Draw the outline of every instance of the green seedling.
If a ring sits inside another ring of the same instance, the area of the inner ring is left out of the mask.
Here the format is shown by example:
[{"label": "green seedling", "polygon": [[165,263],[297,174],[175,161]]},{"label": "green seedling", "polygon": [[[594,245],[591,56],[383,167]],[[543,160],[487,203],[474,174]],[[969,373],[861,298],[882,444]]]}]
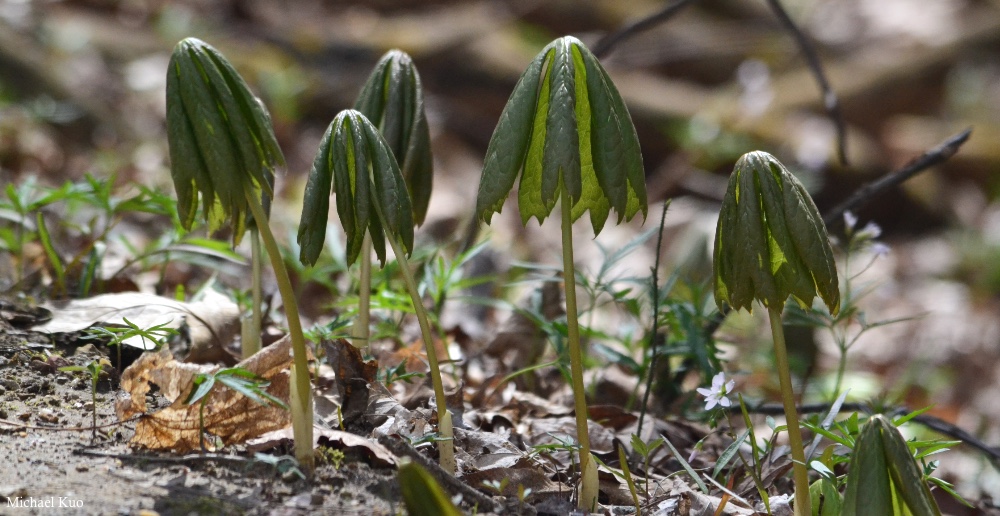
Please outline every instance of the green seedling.
[{"label": "green seedling", "polygon": [[265,387],[270,386],[270,382],[245,369],[236,367],[222,369],[212,373],[202,373],[195,376],[192,382],[192,388],[184,402],[187,406],[199,402],[199,441],[202,451],[206,451],[204,439],[205,430],[204,421],[204,412],[208,399],[208,395],[217,383],[225,386],[261,405],[270,404],[287,410],[289,407],[283,401],[267,392]]},{"label": "green seedling", "polygon": [[477,199],[476,213],[488,224],[493,214],[499,212],[515,182],[520,175],[518,203],[523,224],[535,216],[540,224],[560,201],[568,340],[581,462],[582,479],[578,502],[580,508],[591,511],[596,507],[598,492],[597,467],[591,457],[588,433],[588,414],[583,381],[583,351],[580,344],[571,225],[587,211],[596,236],[601,231],[612,208],[618,215],[617,221],[629,220],[641,210],[645,217],[647,207],[643,165],[636,133],[623,100],[606,72],[593,55],[579,40],[567,36],[551,42],[534,59],[520,78],[505,107],[488,147]]},{"label": "green seedling", "polygon": [[[635,483],[631,474],[627,458],[625,454],[624,447],[618,445],[618,454],[623,476],[626,482],[635,507],[637,516],[641,516],[642,512],[640,503]],[[647,493],[648,491],[648,482],[647,484]]]},{"label": "green seedling", "polygon": [[306,347],[293,289],[278,246],[268,224],[268,213],[273,192],[274,170],[285,162],[273,132],[269,115],[264,107],[252,94],[243,79],[221,53],[199,39],[187,38],[178,43],[171,57],[167,79],[167,119],[172,176],[178,199],[177,211],[182,226],[189,230],[196,217],[200,193],[203,214],[211,231],[228,222],[231,226],[234,246],[240,242],[246,230],[251,226],[254,247],[258,247],[257,236],[261,239],[270,259],[285,309],[294,358],[291,393],[293,427],[297,459],[306,471],[313,470],[311,392]]},{"label": "green seedling", "polygon": [[774,157],[764,152],[756,151],[744,155],[737,162],[722,203],[715,239],[714,256],[714,281],[716,302],[721,308],[726,302],[734,309],[752,309],[753,300],[760,301],[768,311],[793,463],[795,490],[795,513],[800,516],[810,516],[810,507],[808,473],[791,382],[781,316],[786,301],[791,295],[799,304],[810,305],[815,297],[820,297],[833,315],[839,311],[840,297],[836,268],[826,229],[812,199],[798,180]]},{"label": "green seedling", "polygon": [[147,328],[142,328],[127,319],[122,319],[126,326],[95,326],[84,330],[88,338],[108,339],[107,346],[112,346],[116,348],[117,356],[117,362],[116,366],[120,370],[124,369],[122,363],[121,346],[129,339],[139,339],[142,350],[157,349],[170,337],[178,334],[177,330],[169,327],[164,323]]},{"label": "green seedling", "polygon": [[390,148],[375,126],[360,111],[346,110],[338,114],[327,129],[308,179],[298,237],[302,251],[301,260],[307,263],[318,255],[325,237],[331,190],[336,196],[337,211],[347,237],[347,262],[352,265],[359,257],[364,239],[369,239],[381,264],[386,265],[386,241],[395,255],[417,317],[428,359],[439,419],[439,453],[442,467],[450,472],[455,472],[455,465],[451,416],[447,409],[435,343],[425,308],[407,258],[413,246],[413,213],[405,182]]},{"label": "green seedling", "polygon": [[103,359],[94,359],[85,366],[71,366],[61,367],[60,371],[72,372],[85,371],[89,373],[91,382],[92,404],[92,441],[96,440],[97,422],[97,395],[97,386],[100,379],[100,376],[104,369]]}]

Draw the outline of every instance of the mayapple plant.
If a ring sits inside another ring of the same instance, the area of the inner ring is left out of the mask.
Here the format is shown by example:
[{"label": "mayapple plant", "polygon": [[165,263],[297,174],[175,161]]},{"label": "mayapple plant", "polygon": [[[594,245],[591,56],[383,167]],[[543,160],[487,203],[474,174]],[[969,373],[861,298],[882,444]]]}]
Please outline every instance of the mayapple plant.
[{"label": "mayapple plant", "polygon": [[408,264],[407,255],[413,247],[414,230],[413,213],[406,184],[388,143],[373,124],[358,110],[346,110],[339,113],[330,124],[322,140],[307,181],[298,238],[301,249],[300,260],[308,264],[316,260],[325,238],[331,190],[336,196],[337,211],[347,239],[347,263],[352,264],[358,259],[365,239],[369,239],[381,264],[385,265],[387,240],[398,262],[417,317],[429,364],[439,422],[439,452],[441,466],[451,473],[455,472],[452,418],[447,408],[434,339],[416,282]]},{"label": "mayapple plant", "polygon": [[273,132],[269,115],[263,105],[253,96],[244,80],[220,52],[198,39],[188,37],[177,44],[170,59],[167,77],[167,124],[172,177],[178,197],[178,214],[182,225],[189,230],[197,213],[199,193],[202,201],[202,211],[211,230],[220,229],[227,221],[231,226],[234,247],[240,242],[249,225],[257,229],[269,256],[284,305],[293,352],[291,403],[296,458],[304,469],[311,471],[313,467],[311,390],[306,347],[294,293],[277,244],[269,228],[267,213],[273,193],[273,175],[276,168],[284,165],[284,159]]},{"label": "mayapple plant", "polygon": [[[423,91],[419,75],[410,56],[399,50],[390,50],[379,60],[364,86],[354,107],[377,127],[385,139],[398,164],[409,194],[413,211],[413,220],[418,226],[423,223],[427,211],[432,187],[433,165],[430,143],[430,135],[424,109]],[[369,234],[365,233],[361,249],[361,262],[358,316],[352,330],[352,336],[364,346],[368,347],[370,312],[370,293],[372,241]],[[314,263],[319,249],[311,249],[310,263]]]},{"label": "mayapple plant", "polygon": [[906,442],[895,426],[882,415],[874,415],[865,425],[855,443],[850,462],[850,468],[840,514],[847,516],[868,515],[911,514],[915,516],[940,516],[940,511],[934,498],[923,479],[923,475]]},{"label": "mayapple plant", "polygon": [[793,463],[795,491],[795,514],[802,516],[811,516],[808,473],[791,382],[781,317],[785,303],[790,296],[803,305],[811,304],[818,295],[834,315],[839,311],[840,295],[836,268],[826,229],[817,208],[803,186],[776,158],[764,152],[756,151],[743,155],[737,162],[722,203],[714,244],[714,291],[717,304],[722,307],[725,302],[734,309],[752,309],[753,300],[760,301],[768,311]]},{"label": "mayapple plant", "polygon": [[591,457],[588,430],[588,412],[583,381],[583,360],[577,312],[571,224],[588,211],[595,235],[601,232],[612,207],[618,215],[617,221],[629,220],[638,212],[647,213],[644,171],[637,136],[624,102],[607,73],[592,53],[576,38],[566,36],[551,42],[532,61],[517,83],[504,109],[488,147],[478,193],[476,213],[488,224],[493,213],[499,213],[520,172],[518,203],[523,225],[535,216],[541,224],[560,200],[567,321],[567,334],[580,454],[581,480],[578,502],[580,509],[593,510],[597,503],[598,485],[596,461]]}]

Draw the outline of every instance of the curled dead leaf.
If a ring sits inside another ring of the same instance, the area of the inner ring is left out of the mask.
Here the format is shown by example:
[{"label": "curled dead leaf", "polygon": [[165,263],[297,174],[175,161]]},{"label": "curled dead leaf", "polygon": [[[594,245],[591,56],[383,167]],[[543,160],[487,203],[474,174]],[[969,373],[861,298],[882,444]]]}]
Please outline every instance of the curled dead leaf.
[{"label": "curled dead leaf", "polygon": [[[137,422],[135,435],[129,444],[155,450],[171,450],[182,453],[200,448],[199,404],[185,405],[184,401],[196,375],[215,372],[219,367],[184,363],[174,360],[169,350],[164,349],[159,352],[144,354],[122,374],[121,387],[129,396],[116,402],[116,413],[121,420],[146,413],[145,396],[152,384],[156,384],[164,396],[173,401],[170,406],[158,412],[146,415]],[[204,411],[204,431],[221,439],[225,445],[238,443],[290,424],[290,412],[270,405],[261,405],[238,393],[219,385],[208,394]],[[267,390],[272,396],[287,402],[289,395],[290,339],[286,337],[236,365],[270,382]]]}]

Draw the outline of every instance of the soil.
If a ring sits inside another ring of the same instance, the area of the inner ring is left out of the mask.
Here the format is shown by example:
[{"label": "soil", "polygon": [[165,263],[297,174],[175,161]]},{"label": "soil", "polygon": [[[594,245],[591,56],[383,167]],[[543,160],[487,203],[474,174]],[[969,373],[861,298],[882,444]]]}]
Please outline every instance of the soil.
[{"label": "soil", "polygon": [[[319,464],[311,481],[302,480],[295,472],[257,460],[238,446],[221,457],[208,458],[195,454],[184,456],[138,452],[126,445],[134,430],[134,422],[118,423],[112,401],[122,393],[112,387],[115,378],[106,375],[98,382],[96,396],[97,431],[92,433],[91,384],[89,373],[60,371],[60,366],[86,366],[90,361],[105,357],[90,344],[81,347],[52,344],[48,335],[13,330],[0,335],[0,456],[8,467],[0,469],[0,514],[154,514],[171,515],[204,514],[399,514],[401,506],[394,468],[373,466],[361,460],[345,460],[340,464]],[[161,397],[148,396],[151,410],[166,403]],[[269,450],[272,456],[291,451]]]}]

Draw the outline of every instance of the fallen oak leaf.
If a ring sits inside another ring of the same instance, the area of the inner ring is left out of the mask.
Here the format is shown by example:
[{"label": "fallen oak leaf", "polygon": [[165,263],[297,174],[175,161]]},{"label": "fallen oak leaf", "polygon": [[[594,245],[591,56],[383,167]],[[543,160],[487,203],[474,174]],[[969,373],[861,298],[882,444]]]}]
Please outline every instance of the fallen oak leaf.
[{"label": "fallen oak leaf", "polygon": [[[155,450],[170,450],[181,453],[200,449],[201,433],[198,404],[186,405],[184,401],[193,386],[193,379],[199,374],[216,372],[220,367],[184,363],[174,360],[168,349],[155,353],[146,353],[123,373],[121,387],[129,396],[116,402],[116,411],[120,419],[126,419],[146,412],[145,396],[152,384],[156,384],[166,398],[173,402],[170,406],[158,412],[146,415],[138,421],[130,445]],[[289,411],[270,405],[261,405],[231,389],[213,389],[207,396],[205,403],[204,431],[220,438],[225,445],[242,442],[270,431],[290,425]],[[287,403],[289,396],[289,370],[291,363],[291,340],[286,337],[236,365],[270,382],[266,392]]]}]

